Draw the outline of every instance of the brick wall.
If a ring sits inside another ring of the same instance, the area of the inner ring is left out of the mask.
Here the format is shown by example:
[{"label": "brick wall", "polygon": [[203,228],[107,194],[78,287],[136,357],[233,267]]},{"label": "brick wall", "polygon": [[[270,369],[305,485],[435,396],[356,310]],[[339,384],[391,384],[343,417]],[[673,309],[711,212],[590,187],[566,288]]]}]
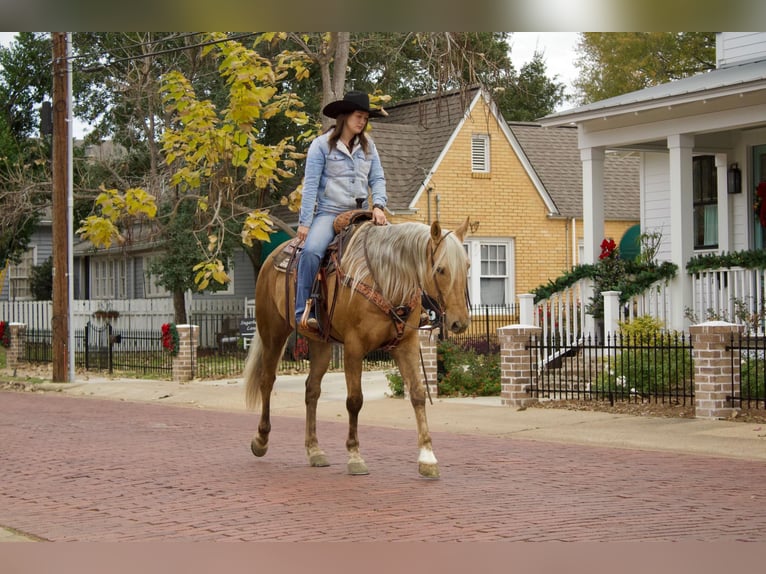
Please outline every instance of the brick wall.
[{"label": "brick wall", "polygon": [[196,353],[199,337],[199,325],[177,325],[177,329],[179,337],[179,353],[173,358],[172,371],[172,379],[175,381],[186,381],[191,380],[194,376],[197,358]]}]

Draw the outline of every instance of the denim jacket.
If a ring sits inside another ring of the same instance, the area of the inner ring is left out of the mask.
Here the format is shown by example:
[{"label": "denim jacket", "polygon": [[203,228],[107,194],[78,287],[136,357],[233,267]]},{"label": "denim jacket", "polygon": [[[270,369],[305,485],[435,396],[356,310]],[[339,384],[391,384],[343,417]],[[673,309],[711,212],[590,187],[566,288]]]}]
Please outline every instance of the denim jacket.
[{"label": "denim jacket", "polygon": [[351,153],[342,145],[329,149],[329,132],[316,138],[311,144],[307,154],[303,184],[303,195],[298,225],[310,226],[315,213],[339,213],[356,208],[356,198],[362,198],[367,208],[368,191],[371,189],[373,204],[385,206],[387,201],[386,184],[379,156],[374,142],[368,137],[368,153],[364,152],[360,145],[356,145]]}]

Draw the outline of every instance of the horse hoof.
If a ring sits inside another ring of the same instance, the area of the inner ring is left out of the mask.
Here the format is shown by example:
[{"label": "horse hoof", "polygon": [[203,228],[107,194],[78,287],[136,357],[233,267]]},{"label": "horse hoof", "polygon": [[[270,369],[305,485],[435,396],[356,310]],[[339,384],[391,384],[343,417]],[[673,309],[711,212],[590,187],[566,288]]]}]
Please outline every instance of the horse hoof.
[{"label": "horse hoof", "polygon": [[355,460],[353,461],[349,461],[347,465],[347,470],[349,475],[365,475],[369,474],[368,468],[364,462],[365,461]]},{"label": "horse hoof", "polygon": [[432,479],[438,479],[440,476],[438,465],[434,464],[424,463],[419,463],[419,473],[422,477]]},{"label": "horse hoof", "polygon": [[257,436],[251,442],[251,450],[253,454],[257,457],[263,457],[267,452],[268,448],[268,444],[262,444]]},{"label": "horse hoof", "polygon": [[329,461],[324,453],[316,453],[309,456],[310,467],[325,467],[330,466]]}]

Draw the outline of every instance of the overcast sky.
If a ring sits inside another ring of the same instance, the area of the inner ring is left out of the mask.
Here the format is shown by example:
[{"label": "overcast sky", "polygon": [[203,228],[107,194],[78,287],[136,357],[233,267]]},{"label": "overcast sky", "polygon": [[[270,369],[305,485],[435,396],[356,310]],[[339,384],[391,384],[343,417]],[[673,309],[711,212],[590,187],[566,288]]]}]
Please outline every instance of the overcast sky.
[{"label": "overcast sky", "polygon": [[[579,32],[514,32],[511,37],[511,59],[517,71],[521,69],[525,63],[531,60],[536,49],[543,53],[548,77],[558,76],[557,80],[565,84],[565,91],[570,95],[574,92],[573,83],[577,76],[577,70],[575,66],[576,54],[575,50],[579,40]],[[561,108],[573,107],[570,102],[566,102]]]}]

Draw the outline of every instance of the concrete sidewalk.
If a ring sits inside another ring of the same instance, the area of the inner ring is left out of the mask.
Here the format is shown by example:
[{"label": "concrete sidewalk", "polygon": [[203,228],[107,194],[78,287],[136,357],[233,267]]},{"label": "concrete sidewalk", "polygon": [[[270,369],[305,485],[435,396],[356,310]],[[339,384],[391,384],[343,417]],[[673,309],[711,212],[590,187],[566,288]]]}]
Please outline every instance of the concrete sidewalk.
[{"label": "concrete sidewalk", "polygon": [[[527,408],[523,410],[502,406],[499,397],[472,398],[437,398],[426,407],[430,430],[437,431],[599,446],[676,452],[766,461],[766,425],[731,421],[653,417],[558,409]],[[153,402],[196,408],[245,412],[243,380],[236,378],[214,381],[177,382],[96,377],[86,375],[71,383],[34,385],[47,392],[60,392],[68,395],[132,401]],[[415,429],[414,413],[409,401],[391,397],[385,372],[366,372],[363,376],[364,406],[360,414],[360,426],[370,425],[408,429]],[[281,375],[277,380],[272,397],[272,415],[304,418],[304,375]],[[319,420],[346,421],[345,399],[346,393],[343,373],[328,373],[324,380],[318,411]]]}]

